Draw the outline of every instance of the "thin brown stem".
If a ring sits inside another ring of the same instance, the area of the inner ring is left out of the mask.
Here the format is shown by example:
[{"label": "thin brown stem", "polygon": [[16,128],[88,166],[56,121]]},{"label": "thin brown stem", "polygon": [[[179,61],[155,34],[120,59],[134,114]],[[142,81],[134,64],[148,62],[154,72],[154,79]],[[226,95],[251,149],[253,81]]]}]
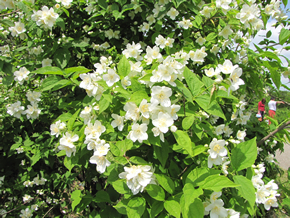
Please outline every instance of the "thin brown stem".
[{"label": "thin brown stem", "polygon": [[20,9],[13,11],[9,13],[3,14],[0,15],[0,17],[3,17],[11,14],[16,13],[20,11]]},{"label": "thin brown stem", "polygon": [[273,136],[278,132],[281,130],[282,130],[290,124],[290,120],[288,121],[287,122],[283,124],[275,130],[268,135],[266,136],[257,143],[257,146],[259,146],[263,144],[267,139]]}]

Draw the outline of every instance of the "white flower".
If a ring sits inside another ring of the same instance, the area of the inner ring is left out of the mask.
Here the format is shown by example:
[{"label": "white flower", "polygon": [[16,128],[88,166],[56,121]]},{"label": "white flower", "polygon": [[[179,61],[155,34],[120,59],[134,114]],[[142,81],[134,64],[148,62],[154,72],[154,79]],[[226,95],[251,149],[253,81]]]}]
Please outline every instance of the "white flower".
[{"label": "white flower", "polygon": [[174,122],[172,118],[169,114],[161,112],[160,113],[159,111],[158,116],[156,119],[152,120],[153,125],[156,127],[158,127],[161,132],[166,133],[168,132],[170,126],[173,125]]},{"label": "white flower", "polygon": [[179,27],[186,29],[188,29],[192,27],[193,26],[191,22],[192,21],[188,19],[186,20],[183,16],[183,20],[178,22]]},{"label": "white flower", "polygon": [[172,132],[176,132],[177,131],[177,127],[174,125],[173,124],[170,128],[171,133]]},{"label": "white flower", "polygon": [[155,40],[155,44],[161,48],[163,49],[166,45],[166,40],[162,35],[158,35],[158,36]]},{"label": "white flower", "polygon": [[113,114],[111,115],[114,120],[111,122],[111,124],[113,128],[118,127],[118,130],[121,131],[123,130],[124,124],[124,117],[120,116],[116,114]]},{"label": "white flower", "polygon": [[141,142],[142,144],[143,140],[147,140],[148,139],[147,128],[148,128],[146,124],[144,124],[144,123],[140,125],[136,123],[132,125],[132,129],[129,133],[127,137],[127,138],[132,140],[134,143],[137,139],[138,140],[140,144]]},{"label": "white flower", "polygon": [[225,156],[227,155],[227,151],[225,147],[224,148],[225,144],[225,140],[217,140],[215,137],[210,144],[209,147],[210,148],[208,152],[209,152],[209,153],[212,158],[216,158],[218,156]]},{"label": "white flower", "polygon": [[39,115],[41,111],[38,107],[37,103],[35,102],[31,103],[33,104],[27,106],[27,110],[25,110],[25,113],[27,117],[27,119],[34,119],[38,118]]},{"label": "white flower", "polygon": [[140,113],[139,109],[135,103],[133,102],[127,102],[124,107],[125,112],[126,110],[125,119],[134,121],[135,123],[140,117]]},{"label": "white flower", "polygon": [[179,12],[174,8],[171,8],[167,13],[168,16],[173,20],[175,20],[176,16],[178,16]]},{"label": "white flower", "polygon": [[231,61],[226,59],[223,64],[224,65],[219,64],[218,67],[218,68],[222,73],[227,74],[231,74],[238,66],[239,65],[234,65],[234,67]]},{"label": "white flower", "polygon": [[266,200],[266,196],[267,198],[270,194],[270,193],[266,188],[265,186],[261,186],[257,188],[256,195],[256,203],[263,203],[263,205]]},{"label": "white flower", "polygon": [[42,63],[42,67],[51,66],[52,60],[53,59],[45,58],[47,59],[43,59]]},{"label": "white flower", "polygon": [[99,156],[99,157],[107,155],[107,154],[109,150],[110,145],[107,143],[100,143],[98,144],[97,144],[94,150],[94,156]]},{"label": "white flower", "polygon": [[206,76],[211,77],[215,76],[216,74],[217,76],[216,70],[215,72],[214,68],[209,68],[211,69],[205,69],[205,72]]},{"label": "white flower", "polygon": [[96,170],[100,173],[104,173],[106,169],[106,167],[110,166],[111,163],[107,160],[105,156],[101,156],[95,155],[91,157],[89,161],[90,163],[98,165],[96,166]]},{"label": "white flower", "polygon": [[132,57],[136,59],[139,57],[141,52],[142,52],[141,45],[140,43],[135,44],[135,42],[134,42],[131,44],[128,43],[125,50],[122,52],[126,57],[127,58]]},{"label": "white flower", "polygon": [[159,103],[162,105],[160,106],[169,107],[171,104],[171,102],[169,98],[172,94],[172,92],[171,88],[165,86],[161,87],[159,86],[155,86],[151,88],[151,92],[152,90],[151,101],[153,104],[156,103],[158,104]]},{"label": "white flower", "polygon": [[242,130],[238,130],[237,134],[237,138],[242,141],[244,141],[244,139],[246,135],[246,130],[240,131]]},{"label": "white flower", "polygon": [[[98,138],[102,135],[101,134],[105,132],[106,130],[105,126],[102,125],[100,121],[96,120],[94,124],[92,124],[89,120],[87,127],[86,127],[84,132],[86,136],[86,140],[89,140],[91,138],[100,139]],[[86,144],[86,141],[85,142]]]},{"label": "white flower", "polygon": [[19,82],[22,85],[25,79],[26,81],[28,78],[28,74],[31,72],[29,71],[24,67],[22,67],[18,70],[20,71],[15,71],[14,74],[15,77],[14,80]]},{"label": "white flower", "polygon": [[27,208],[24,210],[23,209],[19,212],[21,212],[20,217],[23,218],[29,218],[33,216],[33,211],[31,209]]},{"label": "white flower", "polygon": [[106,82],[109,87],[113,86],[114,84],[115,83],[119,81],[120,80],[120,76],[114,71],[116,70],[114,70],[110,68],[111,69],[109,69],[107,74],[103,75],[103,78]]},{"label": "white flower", "polygon": [[65,123],[64,123],[59,120],[54,124],[51,124],[50,128],[51,132],[51,135],[55,135],[57,138],[61,132],[61,130],[62,130],[66,127]]},{"label": "white flower", "polygon": [[273,154],[269,154],[265,159],[268,163],[274,163],[275,162],[274,157],[274,155]]},{"label": "white flower", "polygon": [[26,31],[25,26],[23,23],[19,22],[15,22],[15,26],[13,27],[9,27],[9,31],[10,31],[12,36],[17,36],[25,32]]},{"label": "white flower", "polygon": [[206,6],[205,6],[201,12],[200,13],[207,18],[210,18],[211,17],[211,13],[214,9],[214,8]]},{"label": "white flower", "polygon": [[226,39],[228,39],[229,35],[231,35],[233,32],[228,24],[220,33],[219,31],[219,35],[222,36]]},{"label": "white flower", "polygon": [[220,135],[224,133],[225,124],[220,124],[219,126],[215,127],[215,133],[216,135]]},{"label": "white flower", "polygon": [[230,165],[230,161],[227,161],[223,163],[222,166],[222,171],[224,175],[228,175],[228,170],[227,172],[228,166],[229,163]]},{"label": "white flower", "polygon": [[139,111],[141,112],[142,116],[148,119],[150,115],[149,112],[149,108],[151,104],[146,101],[148,100],[144,99],[143,99],[140,104],[139,107]]},{"label": "white flower", "polygon": [[225,126],[224,129],[224,134],[226,137],[230,137],[230,136],[233,132],[233,131],[229,126]]},{"label": "white flower", "polygon": [[279,206],[277,202],[277,199],[274,197],[270,197],[272,198],[267,198],[264,203],[264,207],[266,210],[270,210],[271,207],[277,207]]},{"label": "white flower", "polygon": [[23,202],[25,203],[30,201],[34,198],[29,195],[25,194],[23,197]]},{"label": "white flower", "polygon": [[251,180],[253,184],[254,187],[258,189],[260,187],[264,185],[264,183],[262,179],[260,174],[256,175],[254,175]]},{"label": "white flower", "polygon": [[41,101],[40,96],[41,98],[41,92],[32,91],[34,92],[32,92],[29,90],[26,95],[29,102],[30,101],[32,103],[37,101]]},{"label": "white flower", "polygon": [[198,37],[200,38],[196,39],[196,41],[201,47],[206,41],[206,39],[202,37]]},{"label": "white flower", "polygon": [[227,217],[228,214],[226,209],[223,207],[224,203],[221,199],[218,199],[212,202],[211,203],[211,204],[206,207],[205,210],[210,211],[210,217],[214,218],[223,217]]},{"label": "white flower", "polygon": [[228,214],[227,218],[240,218],[240,212],[238,212],[232,209],[226,209],[228,213]]},{"label": "white flower", "polygon": [[70,7],[72,2],[74,1],[72,0],[56,0],[56,2],[60,3],[64,6],[66,7]]},{"label": "white flower", "polygon": [[212,158],[210,155],[208,158],[208,167],[211,168],[212,168],[213,164],[218,165],[222,164],[223,161],[221,156],[217,156],[216,158]]},{"label": "white flower", "polygon": [[76,152],[76,148],[74,144],[72,143],[75,142],[79,140],[79,136],[77,135],[76,134],[72,136],[70,133],[66,132],[66,134],[60,139],[60,143],[59,150],[65,150],[66,152],[66,154],[69,158],[71,155],[71,154]]},{"label": "white flower", "polygon": [[21,106],[21,102],[19,101],[17,101],[17,102],[7,107],[7,113],[11,115],[12,116],[17,117],[15,118],[20,118],[22,114],[25,114],[24,107],[25,106]]},{"label": "white flower", "polygon": [[124,167],[124,171],[126,171],[119,174],[119,178],[124,179],[126,179],[128,187],[132,192],[134,196],[140,192],[143,192],[144,188],[149,184],[155,184],[155,178],[153,174],[153,168],[152,170],[151,166],[145,165],[140,165],[136,166],[134,165],[130,167]]},{"label": "white flower", "polygon": [[245,84],[243,80],[239,78],[242,74],[242,68],[236,68],[230,75],[229,79],[230,79],[231,84],[230,89],[234,91],[235,91],[240,87],[238,86],[243,85]]}]

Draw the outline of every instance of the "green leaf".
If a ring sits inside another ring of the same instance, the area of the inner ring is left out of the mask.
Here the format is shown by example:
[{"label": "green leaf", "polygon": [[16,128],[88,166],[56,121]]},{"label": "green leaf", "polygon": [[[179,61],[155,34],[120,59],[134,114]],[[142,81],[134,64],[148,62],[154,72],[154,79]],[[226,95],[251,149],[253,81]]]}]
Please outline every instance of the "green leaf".
[{"label": "green leaf", "polygon": [[117,203],[118,204],[113,207],[121,214],[125,215],[127,214],[126,207],[127,209],[127,205],[129,201],[129,199],[123,199]]},{"label": "green leaf", "polygon": [[179,145],[183,147],[189,154],[191,156],[193,156],[192,144],[191,140],[186,132],[179,130],[178,130],[172,134],[174,135],[174,136],[178,144]]},{"label": "green leaf", "polygon": [[266,57],[271,60],[273,59],[278,61],[279,63],[283,63],[282,62],[278,56],[274,53],[269,51],[265,51],[260,54],[264,59]]},{"label": "green leaf", "polygon": [[144,198],[138,197],[133,197],[129,202],[127,206],[127,214],[129,218],[138,218],[142,216],[145,210],[146,202]]},{"label": "green leaf", "polygon": [[122,194],[126,194],[130,193],[130,191],[125,181],[126,180],[118,180],[116,181],[115,181],[112,183],[113,187],[118,193]]},{"label": "green leaf", "polygon": [[164,201],[165,197],[165,193],[163,189],[159,186],[154,184],[150,184],[146,186],[146,190],[149,195],[153,198],[158,201]]},{"label": "green leaf", "polygon": [[193,157],[198,155],[206,151],[207,149],[205,146],[201,145],[197,146],[196,145],[193,149]]},{"label": "green leaf", "polygon": [[58,49],[55,53],[53,57],[54,57],[54,60],[58,67],[62,68],[62,69],[66,67],[69,62],[70,58],[71,58],[71,54],[69,50],[67,49],[60,48],[62,49]]},{"label": "green leaf", "polygon": [[64,80],[61,80],[54,84],[52,88],[51,86],[53,92],[54,91],[55,91],[65,87],[72,84],[73,83],[69,80],[62,79]]},{"label": "green leaf", "polygon": [[224,114],[222,110],[216,100],[213,100],[210,104],[209,99],[210,101],[210,96],[208,94],[204,94],[204,95],[196,97],[195,100],[201,108],[205,110],[207,113],[218,116],[224,119],[226,119]]},{"label": "green leaf", "polygon": [[41,157],[41,153],[39,152],[35,154],[31,157],[31,166],[30,164],[31,167],[37,163],[40,159]]},{"label": "green leaf", "polygon": [[280,32],[279,38],[279,42],[282,46],[288,39],[289,41],[290,35],[290,30],[288,29],[282,28]]},{"label": "green leaf", "polygon": [[181,4],[184,2],[186,2],[186,0],[174,0],[173,2],[176,8],[178,8],[180,5]]},{"label": "green leaf", "polygon": [[122,200],[118,202],[118,204],[113,207],[121,214],[125,215],[127,214],[127,210],[126,209],[129,202],[129,199],[122,199]]},{"label": "green leaf", "polygon": [[162,166],[165,167],[166,162],[168,158],[169,150],[169,146],[166,144],[162,144],[162,147],[161,147],[154,145],[153,146],[154,152],[156,155]]},{"label": "green leaf", "polygon": [[[185,194],[183,194],[180,199],[180,203],[182,212],[182,217],[187,218],[200,218],[204,217],[204,208],[201,200],[196,197],[200,195],[204,192],[200,189],[191,189],[190,186],[188,186],[182,191],[184,192],[185,190],[186,194],[186,197]],[[192,192],[187,192],[189,190]]]},{"label": "green leaf", "polygon": [[101,8],[106,9],[107,9],[108,5],[106,2],[106,0],[98,0],[98,4]]},{"label": "green leaf", "polygon": [[186,67],[185,68],[183,74],[185,78],[187,84],[192,93],[193,97],[197,95],[202,91],[201,89],[204,85],[198,78],[195,73],[194,73],[191,71]]},{"label": "green leaf", "polygon": [[131,71],[131,66],[129,62],[125,56],[123,54],[123,56],[117,66],[118,70],[118,73],[119,75],[124,77],[128,75]]},{"label": "green leaf", "polygon": [[241,186],[237,187],[242,197],[246,199],[252,207],[254,207],[256,198],[255,191],[255,189],[253,185],[252,181],[243,176],[241,176],[237,175],[233,177],[236,184],[238,184]]},{"label": "green leaf", "polygon": [[177,201],[173,200],[167,200],[169,201],[165,201],[164,206],[168,213],[173,216],[178,218],[180,217],[181,209],[180,205]]},{"label": "green leaf", "polygon": [[109,107],[111,103],[106,99],[104,97],[100,100],[99,105],[99,114],[100,114],[104,111]]},{"label": "green leaf", "polygon": [[74,123],[75,123],[75,119],[76,120],[81,109],[78,109],[69,120],[67,126],[68,130],[71,131],[72,131]]},{"label": "green leaf", "polygon": [[235,148],[232,150],[231,163],[232,167],[237,171],[239,171],[247,168],[252,166],[254,164],[257,157],[257,151],[256,138],[251,139],[251,140],[237,144]]},{"label": "green leaf", "polygon": [[130,150],[133,146],[133,142],[131,140],[127,139],[126,139],[122,141],[117,141],[116,145],[118,148],[120,152],[120,155],[118,156],[124,156],[127,150]]},{"label": "green leaf", "polygon": [[63,19],[59,17],[56,19],[56,25],[60,27],[62,30],[63,31],[65,31],[65,23]]},{"label": "green leaf", "polygon": [[165,175],[161,174],[153,174],[155,175],[157,179],[159,184],[169,193],[172,194],[174,193],[175,187],[174,183],[171,178]]},{"label": "green leaf", "polygon": [[137,156],[133,156],[128,160],[131,162],[135,164],[142,165],[148,165],[148,161],[147,163],[143,158]]},{"label": "green leaf", "polygon": [[54,76],[49,76],[45,79],[44,80],[42,83],[41,87],[40,88],[41,91],[44,91],[51,90],[55,85],[56,84],[60,81],[62,80],[62,78],[58,76],[52,75]]},{"label": "green leaf", "polygon": [[70,173],[71,171],[74,166],[74,164],[72,162],[72,157],[67,157],[67,155],[64,159],[64,163],[65,167],[69,170]]},{"label": "green leaf", "polygon": [[74,191],[73,191],[71,195],[72,203],[72,210],[74,210],[76,206],[80,203],[82,198],[81,197],[81,190],[76,190]]},{"label": "green leaf", "polygon": [[214,40],[217,36],[217,34],[213,32],[209,34],[206,36],[206,41],[214,41]]},{"label": "green leaf", "polygon": [[154,201],[154,203],[153,203],[151,208],[150,215],[152,217],[157,217],[157,216],[164,208],[164,203],[161,201]]},{"label": "green leaf", "polygon": [[192,98],[193,98],[191,93],[184,85],[181,81],[177,80],[175,80],[175,82],[177,86],[177,88],[180,92],[180,93],[184,95],[187,101],[192,102]]},{"label": "green leaf", "polygon": [[208,176],[201,185],[202,188],[205,189],[216,191],[216,192],[221,191],[222,188],[235,187],[239,186],[230,180],[226,177],[221,175],[210,175],[212,176]]},{"label": "green leaf", "polygon": [[147,91],[140,90],[135,92],[131,95],[131,96],[129,101],[132,102],[136,103],[136,105],[139,105],[143,99],[147,99],[146,100],[149,98],[147,93],[145,92]]},{"label": "green leaf", "polygon": [[192,126],[195,119],[195,115],[191,114],[193,115],[190,115],[186,117],[182,120],[182,128],[186,130],[187,130]]},{"label": "green leaf", "polygon": [[98,202],[104,202],[109,203],[111,202],[110,197],[108,193],[109,192],[103,191],[105,190],[101,190],[99,191],[98,191],[93,199],[93,201]]},{"label": "green leaf", "polygon": [[280,72],[277,71],[279,70],[273,69],[270,70],[271,76],[271,77],[277,88],[278,89],[280,89],[281,81],[281,76]]},{"label": "green leaf", "polygon": [[57,67],[47,66],[45,67],[43,67],[31,72],[31,74],[45,74],[49,75],[50,74],[55,75],[53,74],[58,75],[63,75],[63,73],[61,69]]}]

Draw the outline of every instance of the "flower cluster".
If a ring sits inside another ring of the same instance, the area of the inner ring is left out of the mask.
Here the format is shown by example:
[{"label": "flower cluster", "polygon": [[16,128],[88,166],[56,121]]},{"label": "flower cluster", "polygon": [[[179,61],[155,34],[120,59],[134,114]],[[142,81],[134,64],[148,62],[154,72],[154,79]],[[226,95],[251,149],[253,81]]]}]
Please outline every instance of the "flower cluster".
[{"label": "flower cluster", "polygon": [[44,185],[47,180],[48,179],[43,178],[43,177],[40,179],[39,180],[39,175],[37,175],[33,180],[33,181],[26,180],[28,181],[26,181],[22,184],[26,187],[33,187],[31,186],[36,185],[38,186],[40,185]]},{"label": "flower cluster", "polygon": [[255,174],[252,178],[252,181],[253,185],[256,189],[256,203],[259,204],[263,204],[265,209],[269,211],[271,207],[278,207],[277,199],[276,197],[281,195],[277,193],[278,187],[278,186],[274,181],[274,180],[269,181],[266,185],[262,179],[265,168],[263,163],[260,164],[251,166],[254,168]]},{"label": "flower cluster", "polygon": [[15,75],[14,80],[18,82],[19,82],[20,85],[22,85],[25,80],[28,80],[28,74],[31,72],[27,70],[26,67],[21,67],[19,70],[14,72],[14,77]]},{"label": "flower cluster", "polygon": [[26,30],[25,27],[24,23],[19,22],[15,22],[15,26],[11,27],[9,27],[9,31],[10,31],[12,36],[21,36],[19,37],[23,38]]},{"label": "flower cluster", "polygon": [[75,134],[76,135],[73,135],[68,132],[66,132],[60,140],[60,145],[58,147],[59,150],[65,150],[67,156],[70,157],[71,157],[71,154],[76,152],[76,148],[74,144],[73,143],[79,140],[79,136]]},{"label": "flower cluster", "polygon": [[56,19],[60,16],[56,13],[55,13],[53,8],[50,8],[50,10],[47,6],[43,6],[41,10],[35,11],[34,10],[34,14],[31,17],[32,20],[35,21],[38,26],[42,26],[46,29],[51,29],[54,25],[56,23]]},{"label": "flower cluster", "polygon": [[125,179],[128,186],[134,195],[138,194],[139,192],[143,192],[144,188],[149,184],[156,184],[156,180],[154,175],[154,171],[151,166],[147,165],[134,165],[130,167],[124,167],[124,172],[120,173],[119,176],[121,179]]},{"label": "flower cluster", "polygon": [[224,203],[222,199],[218,199],[222,194],[222,192],[214,192],[210,195],[210,199],[207,199],[204,203],[203,201],[204,209],[204,215],[209,215],[210,213],[210,217],[214,218],[221,217],[240,217],[240,212],[238,212],[232,209],[228,209],[224,208]]}]

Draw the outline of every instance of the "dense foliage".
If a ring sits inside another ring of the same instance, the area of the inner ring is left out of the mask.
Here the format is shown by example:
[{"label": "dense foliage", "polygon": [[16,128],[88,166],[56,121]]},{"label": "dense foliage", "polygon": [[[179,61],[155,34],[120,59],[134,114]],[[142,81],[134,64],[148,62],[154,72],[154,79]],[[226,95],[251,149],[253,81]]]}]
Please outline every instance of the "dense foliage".
[{"label": "dense foliage", "polygon": [[[281,131],[259,148],[256,143],[280,124],[273,118],[270,126],[265,122],[259,122],[248,106],[254,96],[262,97],[267,86],[280,88],[282,75],[288,79],[290,68],[283,66],[280,58],[288,59],[279,55],[274,46],[277,42],[289,50],[289,20],[280,9],[280,1],[227,1],[144,0],[120,0],[76,1],[68,0],[44,1],[20,1],[6,0],[0,2],[0,35],[1,105],[0,130],[0,168],[1,214],[5,216],[36,217],[44,216],[59,217],[65,214],[86,217],[244,217],[265,216],[266,212],[278,206],[279,190],[274,180],[277,169],[274,158],[275,151],[283,148],[283,142],[290,139],[287,130]],[[270,41],[271,30],[259,45],[255,45],[256,51],[249,49],[250,40],[271,19],[277,19],[276,27],[282,24],[278,42]],[[287,6],[287,0],[282,3]]]}]

